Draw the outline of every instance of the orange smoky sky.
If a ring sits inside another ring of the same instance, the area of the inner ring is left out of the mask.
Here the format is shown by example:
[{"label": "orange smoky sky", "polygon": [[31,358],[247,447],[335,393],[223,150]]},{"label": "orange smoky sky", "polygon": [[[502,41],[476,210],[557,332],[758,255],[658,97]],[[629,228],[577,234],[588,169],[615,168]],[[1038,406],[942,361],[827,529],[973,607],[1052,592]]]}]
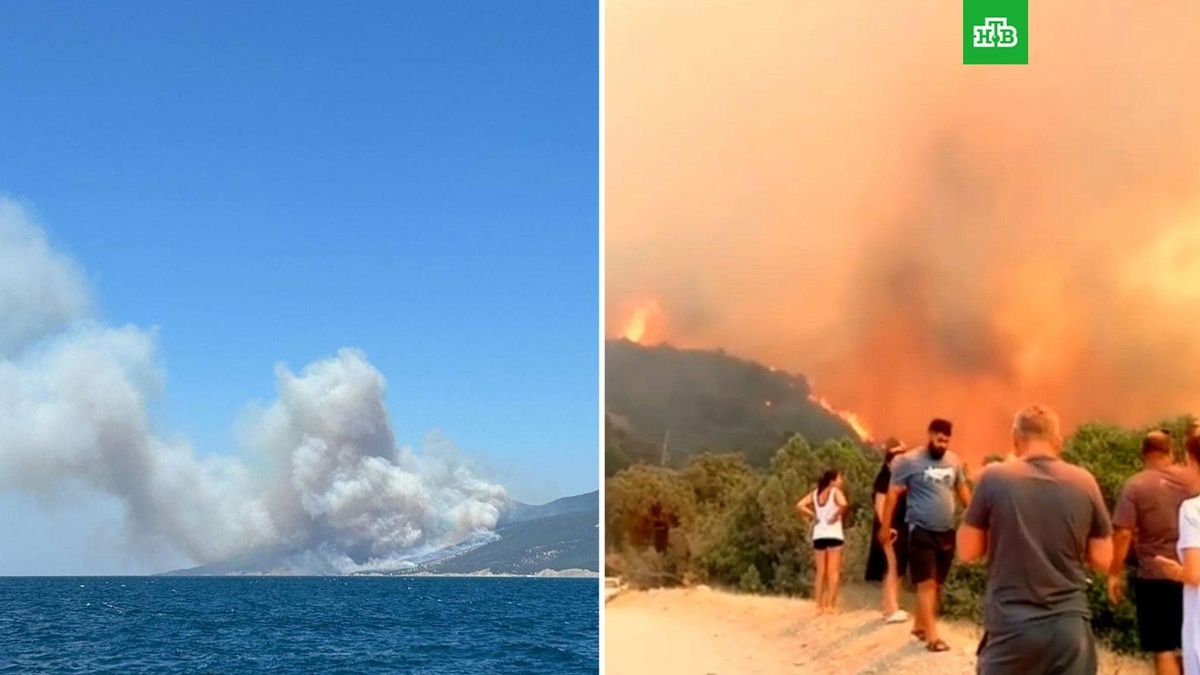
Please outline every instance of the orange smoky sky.
[{"label": "orange smoky sky", "polygon": [[931,416],[947,416],[956,423],[956,446],[970,457],[1007,450],[1011,417],[1021,405],[1040,401],[1058,408],[1068,426],[1091,419],[1138,425],[1200,409],[1200,92],[1200,3],[1030,2],[1029,66],[963,66],[961,5],[940,0],[898,3],[701,0],[609,0],[606,4],[606,332],[621,337],[638,308],[649,307],[642,340],[721,349],[811,377],[820,395],[862,417],[875,433],[919,441]]}]

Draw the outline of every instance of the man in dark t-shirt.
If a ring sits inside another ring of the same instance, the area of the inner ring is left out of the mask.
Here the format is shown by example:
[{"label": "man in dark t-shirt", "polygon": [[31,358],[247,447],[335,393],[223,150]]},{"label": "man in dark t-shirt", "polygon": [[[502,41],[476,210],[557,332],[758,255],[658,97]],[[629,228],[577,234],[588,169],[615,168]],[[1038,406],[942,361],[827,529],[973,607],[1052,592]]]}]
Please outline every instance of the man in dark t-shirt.
[{"label": "man in dark t-shirt", "polygon": [[1018,414],[1012,431],[1017,458],[984,468],[958,534],[958,555],[964,563],[987,557],[987,582],[984,618],[985,634],[979,646],[977,671],[982,675],[1094,675],[1098,668],[1097,650],[1090,624],[1087,567],[1107,573],[1113,556],[1111,523],[1096,480],[1086,469],[1060,460],[1061,436],[1057,413],[1045,406],[1031,406]]},{"label": "man in dark t-shirt", "polygon": [[898,623],[908,620],[908,614],[899,608],[900,579],[907,573],[908,555],[907,529],[904,525],[906,510],[906,496],[902,494],[898,498],[891,521],[890,530],[896,534],[890,545],[882,542],[880,533],[885,531],[882,520],[891,478],[891,469],[895,460],[903,454],[905,448],[897,441],[890,441],[885,444],[885,459],[876,477],[873,489],[874,520],[872,541],[868,557],[865,579],[871,582],[882,582],[882,609],[885,622]]},{"label": "man in dark t-shirt", "polygon": [[[884,464],[876,476],[873,487],[873,500],[876,505],[873,528],[877,534],[882,525],[883,507],[890,487],[893,462],[905,452],[902,447],[898,446],[887,451]],[[907,512],[907,497],[904,493],[897,498],[891,521],[891,528],[896,529],[898,538],[894,544],[898,558],[898,567],[900,576],[906,574],[907,547],[906,542],[907,532],[904,526]]]}]

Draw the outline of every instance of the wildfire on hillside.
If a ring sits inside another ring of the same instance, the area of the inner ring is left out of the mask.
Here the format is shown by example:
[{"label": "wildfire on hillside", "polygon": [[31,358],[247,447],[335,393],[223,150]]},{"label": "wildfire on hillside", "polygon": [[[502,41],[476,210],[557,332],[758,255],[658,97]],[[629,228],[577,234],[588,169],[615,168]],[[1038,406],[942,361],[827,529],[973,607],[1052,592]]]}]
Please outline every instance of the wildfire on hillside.
[{"label": "wildfire on hillside", "polygon": [[[661,304],[656,299],[644,299],[628,305],[629,309],[618,316],[628,317],[619,326],[619,336],[636,344],[645,345],[659,343],[667,337],[668,317]],[[810,392],[808,400],[845,422],[852,430],[860,441],[871,444],[874,440],[874,436],[860,413],[856,413],[833,405],[829,400]],[[766,400],[763,405],[769,409],[774,406],[774,401]],[[776,366],[766,366],[771,373],[780,372]],[[790,381],[788,387],[795,386]],[[813,383],[809,382],[810,390]]]},{"label": "wildfire on hillside", "polygon": [[[616,337],[636,298],[659,297],[673,323],[654,337],[696,349],[717,349],[821,380],[820,395],[868,419],[873,432],[922,439],[929,420],[941,416],[954,422],[953,448],[970,463],[1009,449],[1015,411],[1039,401],[1057,409],[1066,431],[1088,420],[1136,427],[1200,409],[1200,345],[1192,319],[1200,304],[1200,116],[1186,114],[1200,103],[1200,90],[1185,85],[1184,73],[1200,68],[1200,52],[1155,37],[1186,26],[1186,38],[1200,38],[1200,2],[1082,16],[1060,0],[1041,3],[1040,30],[1061,31],[1069,58],[1048,59],[1016,80],[957,67],[946,57],[944,35],[958,19],[930,3],[820,3],[819,11],[788,2],[707,3],[703,12],[681,11],[682,3],[610,3],[606,11],[605,302],[611,304],[610,333]],[[862,42],[833,67],[824,59],[797,59],[797,39],[816,53],[836,53],[867,22],[905,34],[904,67],[878,68],[895,47],[887,41]],[[1087,68],[1097,60],[1138,66],[1115,69],[1099,88]],[[693,45],[706,45],[702,60],[695,57]]]},{"label": "wildfire on hillside", "polygon": [[812,402],[818,405],[828,412],[840,418],[849,425],[861,441],[869,443],[873,441],[873,436],[860,416],[855,413],[837,408],[824,398],[813,393],[809,395],[808,399]]},{"label": "wildfire on hillside", "polygon": [[647,300],[636,305],[621,332],[621,336],[628,341],[639,344],[646,344],[652,337],[651,331],[654,327],[654,323],[664,315],[657,301],[653,300]]}]

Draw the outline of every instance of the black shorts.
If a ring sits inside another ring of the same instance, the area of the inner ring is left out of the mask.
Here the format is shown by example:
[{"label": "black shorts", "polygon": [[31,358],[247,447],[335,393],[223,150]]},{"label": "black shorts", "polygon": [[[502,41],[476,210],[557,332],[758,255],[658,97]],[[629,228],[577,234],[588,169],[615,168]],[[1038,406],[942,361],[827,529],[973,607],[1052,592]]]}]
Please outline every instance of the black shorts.
[{"label": "black shorts", "polygon": [[832,548],[843,546],[844,542],[842,539],[830,538],[821,538],[813,540],[813,546],[815,550],[820,551]]},{"label": "black shorts", "polygon": [[955,553],[956,545],[956,535],[954,531],[934,532],[915,526],[909,534],[908,540],[909,548],[909,568],[911,579],[914,585],[934,579],[941,586],[948,576]]},{"label": "black shorts", "polygon": [[1133,589],[1141,651],[1152,653],[1172,652],[1181,648],[1181,640],[1183,617],[1183,584],[1167,580],[1134,578]]}]

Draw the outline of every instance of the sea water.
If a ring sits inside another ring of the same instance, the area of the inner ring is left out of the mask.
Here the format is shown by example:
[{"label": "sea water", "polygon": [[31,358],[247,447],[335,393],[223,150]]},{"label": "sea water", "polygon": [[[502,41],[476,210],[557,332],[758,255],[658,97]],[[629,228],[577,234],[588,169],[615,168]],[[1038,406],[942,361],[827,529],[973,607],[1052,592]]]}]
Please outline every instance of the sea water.
[{"label": "sea water", "polygon": [[598,579],[529,578],[365,577],[0,577],[0,673],[182,672],[197,673],[598,673]]}]

